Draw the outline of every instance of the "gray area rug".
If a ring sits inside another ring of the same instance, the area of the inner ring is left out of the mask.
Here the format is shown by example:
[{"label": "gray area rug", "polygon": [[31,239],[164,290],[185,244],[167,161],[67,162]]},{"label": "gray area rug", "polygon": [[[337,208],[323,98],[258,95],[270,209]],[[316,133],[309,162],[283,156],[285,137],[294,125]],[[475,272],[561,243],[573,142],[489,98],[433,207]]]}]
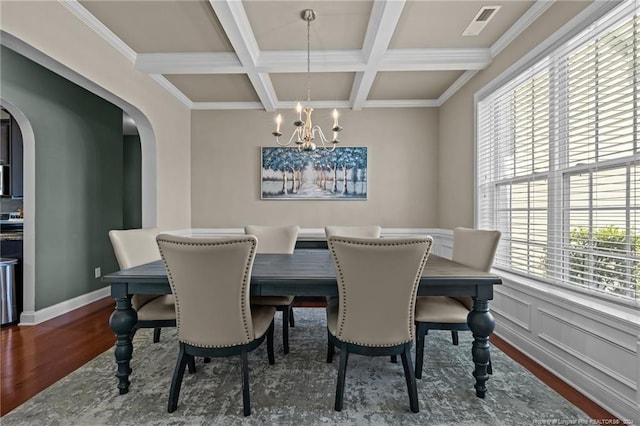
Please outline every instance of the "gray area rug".
[{"label": "gray area rug", "polygon": [[267,365],[266,343],[249,355],[252,416],[245,418],[242,414],[241,380],[239,358],[215,358],[208,364],[196,360],[197,374],[185,374],[177,412],[167,413],[168,392],[178,350],[175,329],[163,329],[160,343],[152,344],[151,330],[142,330],[135,335],[130,393],[118,396],[113,350],[107,351],[3,417],[0,422],[3,426],[18,425],[302,425],[334,424],[343,425],[508,425],[549,424],[587,424],[587,416],[497,349],[492,349],[493,374],[488,383],[486,399],[477,398],[473,387],[470,332],[460,333],[460,346],[451,345],[450,332],[431,332],[427,337],[423,378],[418,381],[420,412],[414,415],[410,410],[401,361],[394,365],[387,357],[350,356],[347,374],[344,407],[340,413],[333,410],[339,353],[332,364],[326,364],[326,333],[324,308],[295,308],[296,326],[290,330],[291,353],[282,355],[280,316],[276,317],[276,366]]}]

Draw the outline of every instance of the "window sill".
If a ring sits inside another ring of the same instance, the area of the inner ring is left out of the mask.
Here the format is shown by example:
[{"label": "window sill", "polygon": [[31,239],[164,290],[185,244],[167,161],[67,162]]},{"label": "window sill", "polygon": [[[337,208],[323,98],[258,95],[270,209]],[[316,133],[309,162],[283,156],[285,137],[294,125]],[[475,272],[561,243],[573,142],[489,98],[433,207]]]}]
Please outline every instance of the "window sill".
[{"label": "window sill", "polygon": [[[586,289],[573,288],[560,284],[555,285],[522,276],[509,272],[494,268],[493,272],[501,277],[504,285],[538,298],[543,298],[556,303],[560,300],[563,305],[573,306],[578,310],[583,312],[592,311],[600,315],[606,316],[617,322],[624,322],[634,327],[640,327],[640,302],[621,300]],[[499,286],[495,288],[500,293]]]}]

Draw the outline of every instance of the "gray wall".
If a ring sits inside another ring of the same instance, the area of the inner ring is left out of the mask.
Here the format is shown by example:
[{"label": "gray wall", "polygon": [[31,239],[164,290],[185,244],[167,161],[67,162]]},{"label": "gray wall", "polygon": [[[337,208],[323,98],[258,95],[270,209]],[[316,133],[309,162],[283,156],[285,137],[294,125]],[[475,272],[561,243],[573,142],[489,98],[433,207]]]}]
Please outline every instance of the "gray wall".
[{"label": "gray wall", "polygon": [[[192,176],[192,228],[217,227],[228,228],[241,227],[247,224],[296,224],[302,227],[319,228],[331,224],[353,225],[368,224],[400,228],[437,226],[437,185],[438,167],[437,156],[438,113],[436,108],[384,109],[373,108],[360,111],[341,110],[340,124],[344,127],[340,137],[343,146],[364,146],[368,148],[368,201],[318,201],[260,200],[261,146],[276,146],[273,136],[274,114],[261,111],[192,111]],[[330,110],[314,110],[314,123],[326,129],[331,125]],[[292,129],[290,122],[294,115],[294,111],[282,111],[285,118],[283,129]]]},{"label": "gray wall", "polygon": [[141,167],[142,161],[140,139],[139,135],[125,135],[123,147],[123,170],[124,174],[123,179],[123,229],[142,228],[142,196],[141,173]]},{"label": "gray wall", "polygon": [[[35,135],[36,173],[36,210],[35,215],[36,255],[35,276],[35,309],[41,309],[104,287],[99,279],[94,278],[94,268],[100,266],[103,274],[116,270],[117,264],[107,235],[108,229],[122,228],[123,194],[123,161],[122,110],[3,46],[1,52],[1,82],[2,96],[21,110],[31,123]],[[24,212],[29,215],[35,212]]]}]

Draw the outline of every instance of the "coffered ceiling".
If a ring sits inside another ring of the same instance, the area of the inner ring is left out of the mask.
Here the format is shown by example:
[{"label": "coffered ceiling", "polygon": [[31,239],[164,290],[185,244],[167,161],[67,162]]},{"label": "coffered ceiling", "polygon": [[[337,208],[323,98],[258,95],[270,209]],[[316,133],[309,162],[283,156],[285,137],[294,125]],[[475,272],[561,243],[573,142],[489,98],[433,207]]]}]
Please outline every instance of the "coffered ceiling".
[{"label": "coffered ceiling", "polygon": [[[192,109],[264,109],[268,111],[294,107],[297,100],[305,100],[307,94],[306,23],[300,16],[302,9],[313,8],[318,16],[311,24],[311,105],[318,108],[418,107],[439,106],[476,72],[488,66],[494,57],[551,5],[553,1],[476,0],[466,1],[395,0],[285,1],[255,0],[164,0],[158,1],[74,0],[62,3],[132,61],[137,69],[150,75],[166,89]],[[466,36],[462,34],[485,5],[497,9],[477,36]]]}]

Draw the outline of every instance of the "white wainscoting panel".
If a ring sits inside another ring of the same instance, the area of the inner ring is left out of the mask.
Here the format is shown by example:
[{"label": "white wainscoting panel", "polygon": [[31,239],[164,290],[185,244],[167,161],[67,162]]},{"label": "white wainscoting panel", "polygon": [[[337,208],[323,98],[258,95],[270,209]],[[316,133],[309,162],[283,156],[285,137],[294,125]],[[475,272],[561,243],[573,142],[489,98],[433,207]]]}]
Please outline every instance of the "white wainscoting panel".
[{"label": "white wainscoting panel", "polygon": [[[634,309],[612,305],[605,301],[599,302],[593,298],[564,289],[552,288],[539,283],[534,284],[521,277],[495,270],[503,279],[503,285],[496,287],[491,309],[496,321],[496,334],[610,412],[623,420],[638,423],[640,419],[640,396],[638,386],[640,374],[640,314],[634,314]],[[524,306],[530,307],[529,325],[523,326],[524,315],[513,315]]]}]

